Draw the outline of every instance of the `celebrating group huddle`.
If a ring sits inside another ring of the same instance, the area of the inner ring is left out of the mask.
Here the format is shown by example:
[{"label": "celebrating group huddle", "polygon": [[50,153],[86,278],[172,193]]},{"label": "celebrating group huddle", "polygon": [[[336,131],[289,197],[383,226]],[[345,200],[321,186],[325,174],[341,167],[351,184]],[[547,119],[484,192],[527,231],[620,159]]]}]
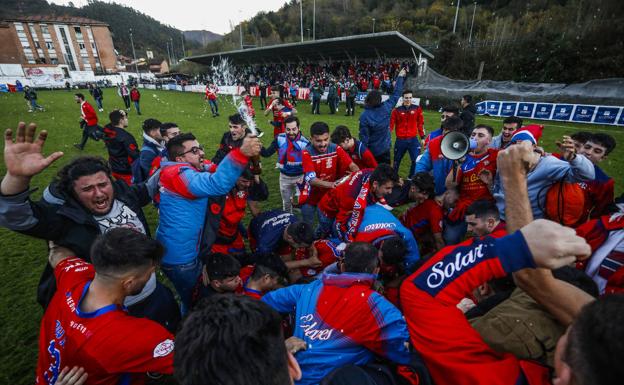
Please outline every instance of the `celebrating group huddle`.
[{"label": "celebrating group huddle", "polygon": [[[360,141],[354,138],[347,127],[314,122],[306,139],[294,114],[275,122],[274,140],[267,149],[247,128],[243,116],[233,114],[215,157],[206,160],[203,148],[192,133],[181,133],[177,125],[149,119],[143,123],[145,143],[141,152],[128,132],[125,111],[113,111],[103,133],[110,160],[82,155],[63,166],[38,202],[30,200],[30,181],[64,154],[42,155],[47,133],[22,123],[5,133],[4,157],[7,170],[0,186],[0,226],[49,241],[49,263],[39,284],[38,300],[46,310],[40,328],[37,384],[96,384],[143,383],[149,377],[172,373],[180,384],[572,384],[616,384],[624,377],[619,360],[624,354],[624,295],[624,216],[613,198],[613,182],[597,165],[616,145],[609,135],[580,133],[561,140],[559,154],[547,154],[538,145],[543,126],[523,126],[519,118],[508,118],[499,138],[487,124],[468,127],[453,107],[444,108],[442,127],[425,138],[420,107],[411,106],[411,92],[402,88],[403,70],[387,103],[371,94],[360,120]],[[262,178],[259,158],[276,154],[282,209],[260,209],[270,190]],[[462,132],[468,148],[458,161],[448,155],[448,134]],[[409,178],[398,176],[397,149],[413,155]],[[158,207],[159,217],[154,239],[141,208],[153,203]],[[396,127],[395,164],[390,166],[389,132]],[[175,289],[175,294],[157,279],[159,269]],[[398,218],[392,208],[410,204]],[[252,217],[247,227],[243,225],[248,206]],[[269,102],[267,112],[285,104]],[[392,109],[403,94],[403,106]]]}]

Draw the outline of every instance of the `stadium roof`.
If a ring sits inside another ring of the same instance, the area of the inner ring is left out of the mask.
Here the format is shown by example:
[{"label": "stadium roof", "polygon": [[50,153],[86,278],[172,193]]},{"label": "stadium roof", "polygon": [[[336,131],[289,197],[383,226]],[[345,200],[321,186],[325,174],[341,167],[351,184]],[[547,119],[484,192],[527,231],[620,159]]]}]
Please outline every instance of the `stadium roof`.
[{"label": "stadium roof", "polygon": [[216,59],[226,58],[235,64],[287,63],[295,61],[299,62],[311,60],[315,61],[336,60],[353,60],[383,57],[398,58],[416,57],[420,54],[434,58],[430,52],[397,31],[384,32],[367,34],[292,43],[253,48],[186,57],[185,60],[203,64],[209,64]]}]

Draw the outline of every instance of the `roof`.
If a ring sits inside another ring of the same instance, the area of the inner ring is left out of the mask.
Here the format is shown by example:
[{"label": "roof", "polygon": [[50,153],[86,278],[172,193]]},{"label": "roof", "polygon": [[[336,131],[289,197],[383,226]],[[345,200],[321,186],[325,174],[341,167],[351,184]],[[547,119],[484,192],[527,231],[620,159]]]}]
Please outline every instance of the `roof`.
[{"label": "roof", "polygon": [[23,16],[9,17],[2,19],[5,21],[25,22],[52,23],[77,24],[80,25],[96,25],[109,26],[107,23],[83,17],[70,16],[38,15],[34,15],[32,16]]},{"label": "roof", "polygon": [[321,60],[352,60],[382,57],[397,58],[413,57],[422,54],[431,58],[435,58],[430,52],[397,31],[384,32],[325,39],[318,40],[284,44],[209,54],[191,56],[184,59],[202,64],[210,64],[214,59],[228,58],[233,64],[258,63],[276,63],[292,61]]}]

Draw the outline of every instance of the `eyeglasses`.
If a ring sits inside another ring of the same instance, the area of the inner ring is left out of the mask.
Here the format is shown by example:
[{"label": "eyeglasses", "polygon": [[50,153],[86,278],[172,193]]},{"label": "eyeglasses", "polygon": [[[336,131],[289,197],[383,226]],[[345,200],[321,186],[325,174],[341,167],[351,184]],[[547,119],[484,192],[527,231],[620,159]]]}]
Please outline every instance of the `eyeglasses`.
[{"label": "eyeglasses", "polygon": [[203,152],[204,149],[203,146],[195,146],[197,147],[193,147],[189,150],[179,155],[181,156],[191,152],[195,155],[196,155],[201,151]]}]

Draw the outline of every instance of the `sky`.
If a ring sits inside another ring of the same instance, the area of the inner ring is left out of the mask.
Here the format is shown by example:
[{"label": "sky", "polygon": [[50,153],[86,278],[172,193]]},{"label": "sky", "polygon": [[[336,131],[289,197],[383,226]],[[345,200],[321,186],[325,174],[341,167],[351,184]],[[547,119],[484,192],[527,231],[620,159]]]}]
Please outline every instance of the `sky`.
[{"label": "sky", "polygon": [[[260,11],[275,11],[285,4],[287,0],[167,0],[102,0],[106,2],[113,2],[131,7],[154,18],[164,24],[170,25],[181,30],[206,30],[221,34],[230,32],[230,20],[235,27],[241,20],[247,20]],[[48,2],[66,6],[70,1],[66,0],[48,0]],[[79,7],[87,4],[87,0],[73,0],[74,6]]]}]

